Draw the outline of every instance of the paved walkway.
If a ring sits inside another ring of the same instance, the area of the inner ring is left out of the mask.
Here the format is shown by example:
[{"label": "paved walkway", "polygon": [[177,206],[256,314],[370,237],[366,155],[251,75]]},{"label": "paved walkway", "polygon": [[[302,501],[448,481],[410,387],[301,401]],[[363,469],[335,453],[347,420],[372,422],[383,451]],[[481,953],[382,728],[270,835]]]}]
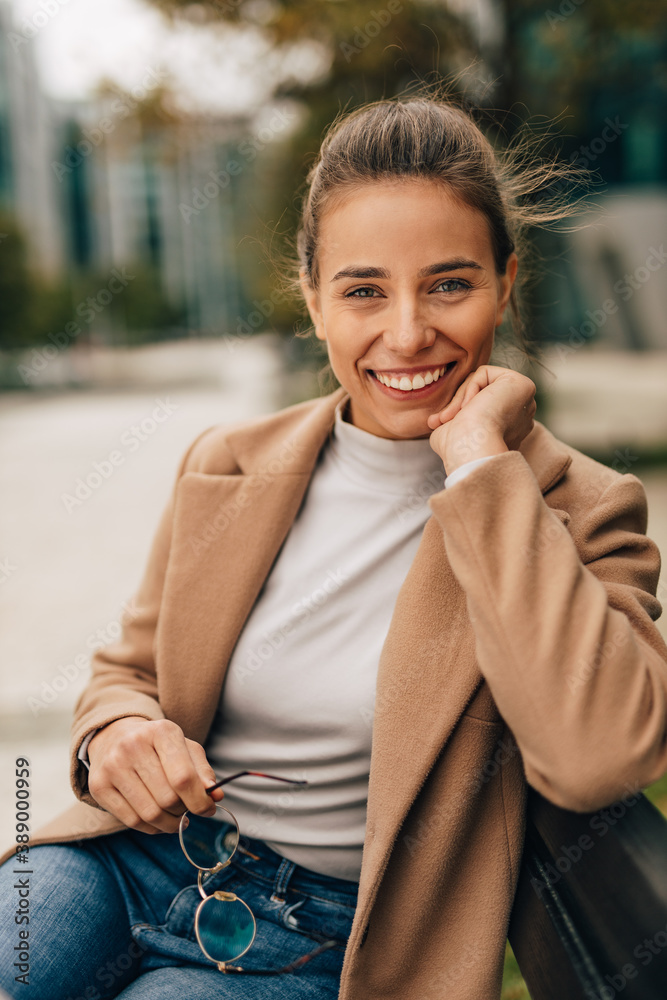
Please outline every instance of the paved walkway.
[{"label": "paved walkway", "polygon": [[[92,393],[83,391],[48,395],[17,393],[0,396],[0,484],[3,512],[0,585],[0,600],[5,623],[0,642],[0,796],[7,805],[0,821],[0,846],[13,840],[12,816],[14,760],[20,754],[32,761],[33,825],[49,819],[70,800],[67,745],[72,709],[88,678],[88,655],[98,632],[112,639],[122,606],[137,586],[159,513],[169,493],[180,457],[195,435],[210,425],[271,411],[284,404],[275,369],[242,352],[235,359],[221,388]],[[648,491],[651,516],[649,531],[667,556],[667,470],[647,473],[643,478]],[[100,482],[87,492],[76,484],[96,471]],[[667,601],[667,586],[662,587],[663,601]]]}]

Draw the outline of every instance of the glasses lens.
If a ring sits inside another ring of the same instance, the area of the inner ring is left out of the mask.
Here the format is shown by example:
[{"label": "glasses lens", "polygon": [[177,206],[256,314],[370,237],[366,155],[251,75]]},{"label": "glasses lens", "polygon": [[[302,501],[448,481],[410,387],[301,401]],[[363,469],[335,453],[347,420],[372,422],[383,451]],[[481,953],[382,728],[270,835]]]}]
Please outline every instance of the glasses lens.
[{"label": "glasses lens", "polygon": [[189,813],[183,815],[179,829],[179,836],[182,848],[189,860],[199,869],[210,869],[222,862],[227,862],[234,853],[239,841],[239,830],[235,817],[227,810],[218,805],[215,817],[208,818]]},{"label": "glasses lens", "polygon": [[249,949],[255,937],[256,925],[252,912],[246,904],[232,893],[219,892],[214,895],[206,897],[198,907],[195,919],[196,934],[201,948],[210,959],[216,962],[229,962],[239,957]]}]

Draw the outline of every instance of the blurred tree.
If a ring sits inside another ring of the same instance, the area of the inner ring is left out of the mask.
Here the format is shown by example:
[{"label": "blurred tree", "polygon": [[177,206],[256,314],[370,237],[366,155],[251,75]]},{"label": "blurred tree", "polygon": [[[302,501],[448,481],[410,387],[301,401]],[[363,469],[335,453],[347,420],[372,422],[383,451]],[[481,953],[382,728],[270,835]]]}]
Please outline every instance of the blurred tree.
[{"label": "blurred tree", "polygon": [[[199,24],[205,16],[212,26],[223,22],[263,32],[275,50],[281,70],[274,92],[275,100],[298,101],[304,110],[300,126],[283,142],[272,142],[269,155],[258,156],[241,180],[242,195],[239,200],[239,228],[247,237],[239,247],[239,265],[248,312],[254,299],[266,297],[275,286],[274,266],[289,246],[298,214],[298,193],[319,147],[324,130],[341,110],[392,95],[431,78],[441,79],[473,65],[478,54],[471,25],[440,0],[374,0],[310,0],[223,0],[195,5],[179,0],[154,0],[165,11],[190,17]],[[289,70],[295,53],[308,46],[322,71],[305,79]],[[274,328],[292,331],[296,316],[293,302],[281,296],[270,319]],[[481,78],[475,88],[475,98],[480,98],[488,82]]]},{"label": "blurred tree", "polygon": [[18,225],[11,216],[3,215],[0,219],[0,348],[5,349],[28,347],[44,341],[49,333],[59,331],[72,317],[72,305],[71,292],[67,283],[47,283],[33,274],[30,268],[26,241]]},{"label": "blurred tree", "polygon": [[[260,156],[242,180],[239,227],[251,237],[238,250],[248,301],[269,292],[274,282],[271,265],[259,269],[257,246],[272,243],[272,257],[277,260],[294,230],[303,178],[318,149],[325,128],[341,110],[400,92],[414,84],[445,79],[467,100],[488,109],[490,124],[497,122],[505,139],[528,118],[536,129],[557,121],[555,141],[565,156],[599,172],[604,180],[630,182],[667,181],[667,125],[662,110],[667,102],[667,0],[640,0],[626,5],[610,0],[488,0],[487,4],[468,5],[461,0],[316,0],[217,0],[194,4],[187,0],[153,0],[164,12],[214,26],[224,23],[264,34],[276,56],[275,99],[298,100],[305,110],[300,125],[284,143],[274,143],[268,155]],[[322,71],[301,79],[289,68],[305,45],[319,61]],[[588,143],[602,132],[608,118],[618,123],[617,137],[592,157],[586,151]],[[292,304],[283,299],[271,317],[276,328],[291,329],[295,318]]]},{"label": "blurred tree", "polygon": [[184,308],[179,308],[171,304],[167,299],[161,284],[160,275],[156,268],[143,265],[133,265],[132,270],[134,278],[118,301],[118,306],[123,315],[118,324],[126,327],[125,343],[141,343],[163,338],[170,329],[177,328],[181,335],[185,320]]},{"label": "blurred tree", "polygon": [[28,269],[26,243],[18,227],[10,217],[5,216],[0,219],[0,344],[3,348],[19,346],[30,342],[32,281]]}]

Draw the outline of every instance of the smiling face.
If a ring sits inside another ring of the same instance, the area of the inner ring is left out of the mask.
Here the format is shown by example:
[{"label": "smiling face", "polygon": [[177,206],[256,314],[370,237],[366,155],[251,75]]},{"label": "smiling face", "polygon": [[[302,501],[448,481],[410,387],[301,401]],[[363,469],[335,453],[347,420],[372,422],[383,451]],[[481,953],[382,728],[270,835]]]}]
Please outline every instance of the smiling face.
[{"label": "smiling face", "polygon": [[321,220],[318,247],[318,289],[313,289],[302,278],[302,287],[318,338],[326,341],[332,370],[351,398],[351,423],[378,436],[397,439],[430,436],[427,417],[445,407],[468,374],[489,361],[496,327],[501,323],[516,272],[516,255],[510,255],[505,275],[497,275],[487,219],[481,212],[460,202],[443,186],[430,180],[408,179],[366,182],[346,192],[343,200],[334,201]]}]

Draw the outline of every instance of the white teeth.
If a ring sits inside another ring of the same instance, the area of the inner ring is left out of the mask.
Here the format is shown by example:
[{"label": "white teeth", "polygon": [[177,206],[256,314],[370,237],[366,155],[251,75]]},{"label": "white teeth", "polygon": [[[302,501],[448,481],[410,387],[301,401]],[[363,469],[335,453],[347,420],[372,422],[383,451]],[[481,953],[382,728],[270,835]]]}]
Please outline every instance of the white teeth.
[{"label": "white teeth", "polygon": [[403,376],[399,378],[395,376],[391,377],[380,373],[374,373],[376,378],[384,385],[406,392],[421,388],[438,380],[445,372],[447,366],[441,366],[443,367],[422,373],[418,373],[413,377]]}]

